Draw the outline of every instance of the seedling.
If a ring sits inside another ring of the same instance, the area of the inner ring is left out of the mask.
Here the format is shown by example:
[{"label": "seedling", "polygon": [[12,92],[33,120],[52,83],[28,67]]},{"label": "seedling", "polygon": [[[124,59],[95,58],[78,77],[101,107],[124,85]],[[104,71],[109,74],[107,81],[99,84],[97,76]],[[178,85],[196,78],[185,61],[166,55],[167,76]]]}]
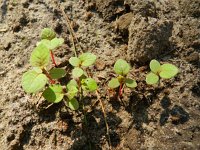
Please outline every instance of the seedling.
[{"label": "seedling", "polygon": [[168,79],[172,78],[177,75],[178,71],[178,68],[177,67],[173,65],[168,63],[166,64],[160,65],[160,63],[156,60],[151,60],[150,65],[151,72],[148,75],[147,73],[146,80],[147,84],[155,84],[159,82],[159,77],[164,79]]},{"label": "seedling", "polygon": [[72,71],[72,76],[74,79],[72,80],[65,86],[60,85],[58,79],[64,77],[66,74],[66,70],[59,68],[54,68],[49,71],[46,70],[50,60],[50,55],[55,66],[56,66],[52,51],[63,44],[64,40],[61,38],[56,38],[55,32],[48,28],[44,28],[42,32],[41,37],[41,41],[37,43],[37,47],[32,51],[30,59],[30,64],[35,68],[23,74],[22,79],[22,86],[24,90],[28,93],[36,93],[44,89],[45,85],[49,82],[49,85],[44,91],[42,95],[48,101],[52,103],[58,103],[67,96],[67,104],[72,110],[76,110],[80,107],[76,97],[78,93],[81,98],[84,92],[89,91],[95,91],[97,88],[97,84],[95,80],[89,77],[86,72],[86,68],[94,64],[96,57],[94,54],[89,53],[85,53],[77,57],[73,57],[69,59],[70,64],[75,67]]},{"label": "seedling", "polygon": [[[69,63],[75,68],[72,71],[72,76],[73,78],[68,84],[69,87],[73,86],[77,88],[78,89],[77,92],[79,92],[79,96],[80,102],[82,98],[84,93],[88,92],[86,91],[92,92],[96,90],[97,88],[97,84],[95,80],[93,78],[89,77],[88,73],[86,72],[87,68],[88,67],[94,64],[96,60],[96,56],[94,54],[90,53],[84,53],[77,57],[72,57],[69,59]],[[78,104],[78,101],[74,99],[74,100],[69,103],[69,107],[71,108],[72,106],[74,109],[78,109],[79,108],[74,106]],[[71,107],[70,105],[71,103]]]},{"label": "seedling", "polygon": [[44,28],[41,33],[41,41],[37,43],[37,45],[42,44],[44,44],[50,51],[51,58],[54,65],[57,66],[54,56],[53,51],[64,43],[64,39],[62,38],[56,38],[56,34],[52,29],[48,28]]},{"label": "seedling", "polygon": [[48,71],[46,69],[50,61],[50,55],[51,55],[50,51],[51,51],[59,46],[63,43],[63,39],[61,38],[57,38],[55,37],[55,33],[50,29],[47,28],[42,31],[42,35],[41,36],[42,40],[38,43],[36,48],[35,48],[31,54],[30,59],[30,64],[32,65],[33,69],[28,71],[23,74],[22,79],[22,86],[26,93],[36,93],[40,91],[44,88],[47,83],[50,86],[46,88],[42,94],[44,98],[53,103],[57,103],[61,101],[65,95],[69,95],[69,92],[66,92],[66,88],[60,85],[58,81],[55,80],[62,78],[66,75],[66,71],[64,69],[60,68],[54,68]]},{"label": "seedling", "polygon": [[118,59],[114,65],[114,70],[115,72],[118,76],[115,78],[113,78],[109,81],[108,86],[113,89],[120,87],[119,88],[118,96],[121,97],[123,92],[123,86],[125,85],[130,88],[134,88],[137,87],[137,84],[135,80],[131,79],[126,77],[130,70],[130,66],[126,61],[122,59]]}]

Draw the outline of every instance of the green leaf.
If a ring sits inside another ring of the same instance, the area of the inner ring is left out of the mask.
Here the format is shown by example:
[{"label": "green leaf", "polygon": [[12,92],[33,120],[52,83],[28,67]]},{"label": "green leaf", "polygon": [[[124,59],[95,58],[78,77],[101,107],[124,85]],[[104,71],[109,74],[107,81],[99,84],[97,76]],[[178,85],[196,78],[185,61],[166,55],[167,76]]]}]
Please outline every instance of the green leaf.
[{"label": "green leaf", "polygon": [[150,68],[153,73],[157,74],[160,70],[161,65],[160,64],[157,60],[151,60],[150,64]]},{"label": "green leaf", "polygon": [[33,70],[40,74],[41,73],[43,73],[42,69],[38,67],[33,67]]},{"label": "green leaf", "polygon": [[63,99],[64,95],[63,90],[61,85],[55,85],[55,84],[50,86],[42,93],[44,94],[42,94],[44,98],[48,101],[52,103],[58,103]]},{"label": "green leaf", "polygon": [[130,66],[126,61],[122,59],[118,59],[115,64],[114,67],[114,69],[115,73],[116,73],[123,76],[128,74],[129,70],[130,70]]},{"label": "green leaf", "polygon": [[44,39],[51,40],[56,37],[56,33],[50,28],[44,28],[41,33],[41,39]]},{"label": "green leaf", "polygon": [[40,44],[44,44],[49,50],[50,48],[49,47],[51,42],[50,41],[46,39],[42,39],[39,43],[38,41],[36,45],[39,46]]},{"label": "green leaf", "polygon": [[120,85],[120,83],[117,78],[113,78],[109,81],[108,85],[109,87],[114,89],[115,88],[119,87]]},{"label": "green leaf", "polygon": [[66,74],[67,73],[66,70],[59,68],[53,68],[52,71],[51,69],[49,73],[52,79],[58,79],[64,77]]},{"label": "green leaf", "polygon": [[51,40],[50,43],[49,49],[52,50],[56,49],[57,48],[63,44],[64,43],[64,39],[62,38],[55,38]]},{"label": "green leaf", "polygon": [[153,73],[154,72],[149,72],[151,73],[147,74],[146,79],[147,84],[156,84],[159,80],[159,76]]},{"label": "green leaf", "polygon": [[96,59],[96,56],[94,54],[90,53],[83,53],[83,54],[79,56],[79,58],[81,61],[81,65],[86,67],[90,66],[95,63]]},{"label": "green leaf", "polygon": [[77,110],[79,108],[79,104],[77,100],[74,98],[72,99],[67,101],[67,105],[70,109],[75,110]]},{"label": "green leaf", "polygon": [[69,60],[69,62],[72,66],[77,67],[79,66],[81,62],[79,58],[75,57],[71,57]]},{"label": "green leaf", "polygon": [[136,81],[128,78],[126,78],[125,82],[126,86],[130,88],[134,88],[138,86],[137,85]]},{"label": "green leaf", "polygon": [[22,86],[25,91],[25,92],[30,93],[35,93],[39,91],[44,87],[47,82],[47,78],[46,75],[43,74],[38,72],[39,71],[32,70],[30,71],[29,71],[23,74],[22,79]]},{"label": "green leaf", "polygon": [[72,74],[73,78],[78,78],[82,76],[84,72],[81,68],[76,67],[76,69],[75,67],[72,71]]},{"label": "green leaf", "polygon": [[178,72],[178,68],[175,66],[171,64],[165,64],[161,65],[161,70],[159,74],[161,78],[168,79],[172,78],[172,77],[176,76],[176,75]]},{"label": "green leaf", "polygon": [[68,87],[67,90],[68,90],[67,95],[68,99],[72,100],[70,99],[72,99],[77,95],[78,91],[78,90],[76,86],[72,86],[72,85]]},{"label": "green leaf", "polygon": [[67,85],[67,89],[70,89],[71,85],[72,86],[78,87],[78,86],[77,82],[73,79],[69,81]]},{"label": "green leaf", "polygon": [[50,58],[50,54],[48,49],[45,45],[41,44],[37,46],[33,51],[30,58],[30,62],[32,66],[36,67],[40,67],[42,68],[48,65]]},{"label": "green leaf", "polygon": [[98,86],[97,85],[96,81],[94,79],[90,78],[86,78],[84,81],[84,82],[86,86],[87,90],[91,91],[91,92],[96,90]]},{"label": "green leaf", "polygon": [[38,46],[42,44],[46,46],[49,50],[53,50],[57,48],[63,44],[64,43],[64,39],[62,38],[55,38],[51,40],[51,41],[46,39],[42,39],[41,41],[36,44]]}]

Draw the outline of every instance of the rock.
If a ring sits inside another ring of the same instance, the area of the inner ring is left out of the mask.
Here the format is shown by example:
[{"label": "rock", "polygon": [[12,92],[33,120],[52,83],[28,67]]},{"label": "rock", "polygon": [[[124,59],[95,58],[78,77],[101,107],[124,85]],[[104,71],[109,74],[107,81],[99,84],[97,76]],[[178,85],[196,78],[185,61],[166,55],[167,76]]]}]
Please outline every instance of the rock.
[{"label": "rock", "polygon": [[171,113],[171,117],[172,123],[176,124],[180,124],[181,123],[182,124],[188,121],[189,119],[189,114],[180,106],[176,105],[172,108]]},{"label": "rock", "polygon": [[87,21],[88,21],[93,17],[93,13],[89,12],[86,12],[84,15],[84,20]]},{"label": "rock", "polygon": [[198,52],[194,52],[192,53],[188,56],[185,58],[188,62],[193,63],[198,63],[199,61],[199,53]]},{"label": "rock", "polygon": [[132,13],[129,13],[125,14],[119,17],[119,19],[115,21],[113,25],[115,29],[120,30],[118,31],[123,32],[127,33],[128,31],[129,26],[131,22],[133,15]]},{"label": "rock", "polygon": [[162,102],[160,102],[162,107],[165,109],[169,107],[171,103],[171,102],[168,96],[164,96],[161,101]]},{"label": "rock", "polygon": [[106,66],[105,61],[99,60],[97,60],[95,64],[96,69],[99,71],[104,70]]},{"label": "rock", "polygon": [[172,34],[172,30],[173,24],[171,21],[162,19],[158,20],[159,19],[149,17],[147,18],[140,15],[136,15],[133,19],[129,27],[129,33],[128,50],[127,55],[128,53],[129,60],[134,61],[141,62],[139,63],[144,63],[153,59],[161,54],[165,53],[166,50],[169,45],[169,38]]}]

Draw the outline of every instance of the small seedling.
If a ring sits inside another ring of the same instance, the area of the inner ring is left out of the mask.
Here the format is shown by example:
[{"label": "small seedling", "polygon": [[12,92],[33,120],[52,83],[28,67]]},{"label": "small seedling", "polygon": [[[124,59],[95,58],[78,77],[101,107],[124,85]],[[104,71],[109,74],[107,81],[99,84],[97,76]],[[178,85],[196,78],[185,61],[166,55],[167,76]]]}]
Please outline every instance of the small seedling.
[{"label": "small seedling", "polygon": [[168,79],[172,78],[177,75],[178,71],[178,68],[177,67],[173,65],[168,63],[166,64],[160,65],[160,63],[156,60],[151,60],[150,65],[151,72],[148,75],[147,73],[146,80],[147,84],[155,84],[159,82],[159,77],[163,78],[164,79]]},{"label": "small seedling", "polygon": [[[96,90],[97,89],[97,85],[96,81],[92,78],[89,77],[87,71],[86,73],[87,67],[88,67],[94,64],[96,60],[96,56],[94,54],[90,53],[84,53],[77,57],[72,57],[69,59],[69,63],[75,68],[72,71],[72,75],[73,79],[68,83],[69,88],[71,86],[77,87],[75,88],[79,89],[76,91],[79,92],[79,96],[80,102],[82,98],[84,93],[88,92],[86,91],[92,92]],[[78,102],[77,100],[73,98],[73,101],[70,101],[69,106],[72,110],[72,108],[76,110],[79,108],[74,106],[78,106]]]},{"label": "small seedling", "polygon": [[137,87],[137,84],[135,80],[131,79],[126,77],[130,70],[130,66],[126,61],[122,59],[118,59],[114,65],[114,70],[115,72],[118,76],[115,78],[113,78],[109,81],[108,86],[113,89],[118,88],[119,86],[119,91],[118,96],[121,97],[123,92],[123,86],[125,85],[130,88],[134,88]]},{"label": "small seedling", "polygon": [[97,88],[97,84],[95,80],[91,78],[87,75],[86,71],[89,66],[93,65],[96,60],[96,55],[89,53],[85,53],[77,57],[72,57],[69,61],[71,65],[75,67],[72,71],[72,76],[74,79],[72,80],[65,86],[60,85],[58,80],[66,75],[66,71],[61,68],[54,68],[48,71],[46,69],[48,65],[50,60],[51,55],[53,62],[56,66],[52,51],[63,44],[64,40],[61,38],[56,38],[55,32],[48,28],[44,28],[42,32],[41,37],[41,41],[37,43],[37,47],[32,51],[30,59],[30,64],[32,65],[33,69],[23,74],[22,79],[22,86],[26,93],[36,93],[42,90],[49,81],[49,85],[43,92],[43,97],[48,101],[52,103],[58,103],[66,97],[67,97],[67,106],[76,111],[79,107],[79,103],[75,97],[79,94],[80,98],[83,96],[83,92],[90,91],[95,91]]},{"label": "small seedling", "polygon": [[[30,63],[33,68],[33,69],[24,73],[22,77],[22,86],[26,93],[36,93],[42,90],[48,82],[49,80],[49,85],[43,93],[44,98],[48,100],[50,102],[57,103],[61,101],[63,99],[64,95],[64,91],[63,87],[59,84],[56,83],[56,80],[65,76],[66,75],[66,71],[64,69],[60,68],[54,68],[48,71],[46,69],[49,63],[50,59],[50,51],[54,48],[50,48],[53,47],[55,48],[59,46],[63,43],[61,40],[57,40],[57,38],[55,38],[55,36],[54,32],[47,28],[47,29],[42,30],[46,32],[48,31],[48,34],[44,35],[42,32],[42,36],[41,36],[43,40],[37,44],[37,46],[33,51],[31,54],[30,59]],[[52,39],[50,45],[46,44],[47,40],[48,39]],[[46,38],[48,38],[47,39],[43,39]]]}]

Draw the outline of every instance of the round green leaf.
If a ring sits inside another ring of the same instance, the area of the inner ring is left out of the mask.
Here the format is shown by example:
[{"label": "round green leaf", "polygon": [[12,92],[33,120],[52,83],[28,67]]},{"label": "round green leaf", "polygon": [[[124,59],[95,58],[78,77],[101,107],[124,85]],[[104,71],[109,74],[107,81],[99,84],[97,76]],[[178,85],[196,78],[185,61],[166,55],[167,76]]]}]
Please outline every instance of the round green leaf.
[{"label": "round green leaf", "polygon": [[79,108],[79,104],[77,100],[74,98],[72,99],[67,101],[67,105],[70,109],[75,110],[77,110]]},{"label": "round green leaf", "polygon": [[50,58],[50,55],[49,50],[45,45],[41,44],[37,46],[33,51],[30,58],[30,62],[32,66],[37,67],[42,67],[40,68],[47,66],[49,62]]},{"label": "round green leaf", "polygon": [[175,76],[178,72],[178,68],[175,66],[171,64],[165,64],[161,65],[161,70],[159,74],[161,78],[168,79],[169,79]]},{"label": "round green leaf", "polygon": [[151,73],[147,74],[146,79],[147,84],[156,84],[159,80],[159,76],[153,73],[154,72],[149,72]]},{"label": "round green leaf", "polygon": [[134,88],[138,86],[137,85],[136,81],[128,78],[126,78],[125,82],[126,86],[130,88]]},{"label": "round green leaf", "polygon": [[68,90],[67,95],[68,99],[72,99],[73,98],[77,95],[78,91],[77,87],[76,86],[72,86],[72,85],[68,87],[67,90]]},{"label": "round green leaf", "polygon": [[63,44],[64,43],[64,39],[62,38],[55,38],[51,40],[50,43],[49,49],[52,50],[56,49],[57,48]]},{"label": "round green leaf", "polygon": [[74,68],[72,71],[72,74],[73,78],[78,78],[82,76],[84,72],[82,69],[77,67],[78,68]]},{"label": "round green leaf", "polygon": [[71,57],[69,60],[69,62],[72,66],[77,67],[79,66],[81,62],[79,58],[75,57]]},{"label": "round green leaf", "polygon": [[115,88],[119,87],[120,85],[120,84],[117,78],[113,78],[109,81],[108,85],[109,87],[114,89]]},{"label": "round green leaf", "polygon": [[161,65],[160,64],[157,60],[151,60],[150,64],[150,68],[153,73],[157,74],[160,70]]},{"label": "round green leaf", "polygon": [[44,39],[51,40],[56,37],[56,33],[50,28],[44,28],[41,33],[41,39]]},{"label": "round green leaf", "polygon": [[129,70],[130,70],[130,66],[126,61],[122,59],[118,59],[115,64],[114,67],[114,69],[115,73],[116,73],[123,76],[127,74],[128,74]]},{"label": "round green leaf", "polygon": [[61,85],[57,85],[53,84],[55,85],[50,86],[44,91],[42,95],[43,95],[44,98],[48,101],[52,103],[57,103],[61,101],[63,99],[64,95],[63,90]]},{"label": "round green leaf", "polygon": [[22,79],[22,86],[25,91],[25,92],[30,93],[35,93],[39,91],[44,87],[47,82],[47,79],[46,75],[45,75],[41,73],[36,72],[38,71],[32,70],[30,71],[29,71],[23,74]]},{"label": "round green leaf", "polygon": [[90,91],[91,91],[91,92],[96,90],[98,86],[97,85],[96,81],[95,80],[91,78],[88,78],[84,80],[85,84],[86,84],[86,88]]},{"label": "round green leaf", "polygon": [[67,89],[70,89],[71,85],[72,86],[78,87],[78,86],[77,82],[73,79],[69,81],[67,85]]},{"label": "round green leaf", "polygon": [[51,69],[49,73],[52,79],[58,79],[64,77],[66,74],[67,73],[66,70],[59,68],[53,68],[52,71]]},{"label": "round green leaf", "polygon": [[83,54],[79,56],[80,62],[81,60],[81,65],[86,67],[90,66],[95,63],[96,59],[96,56],[94,54],[90,53],[83,53]]}]

